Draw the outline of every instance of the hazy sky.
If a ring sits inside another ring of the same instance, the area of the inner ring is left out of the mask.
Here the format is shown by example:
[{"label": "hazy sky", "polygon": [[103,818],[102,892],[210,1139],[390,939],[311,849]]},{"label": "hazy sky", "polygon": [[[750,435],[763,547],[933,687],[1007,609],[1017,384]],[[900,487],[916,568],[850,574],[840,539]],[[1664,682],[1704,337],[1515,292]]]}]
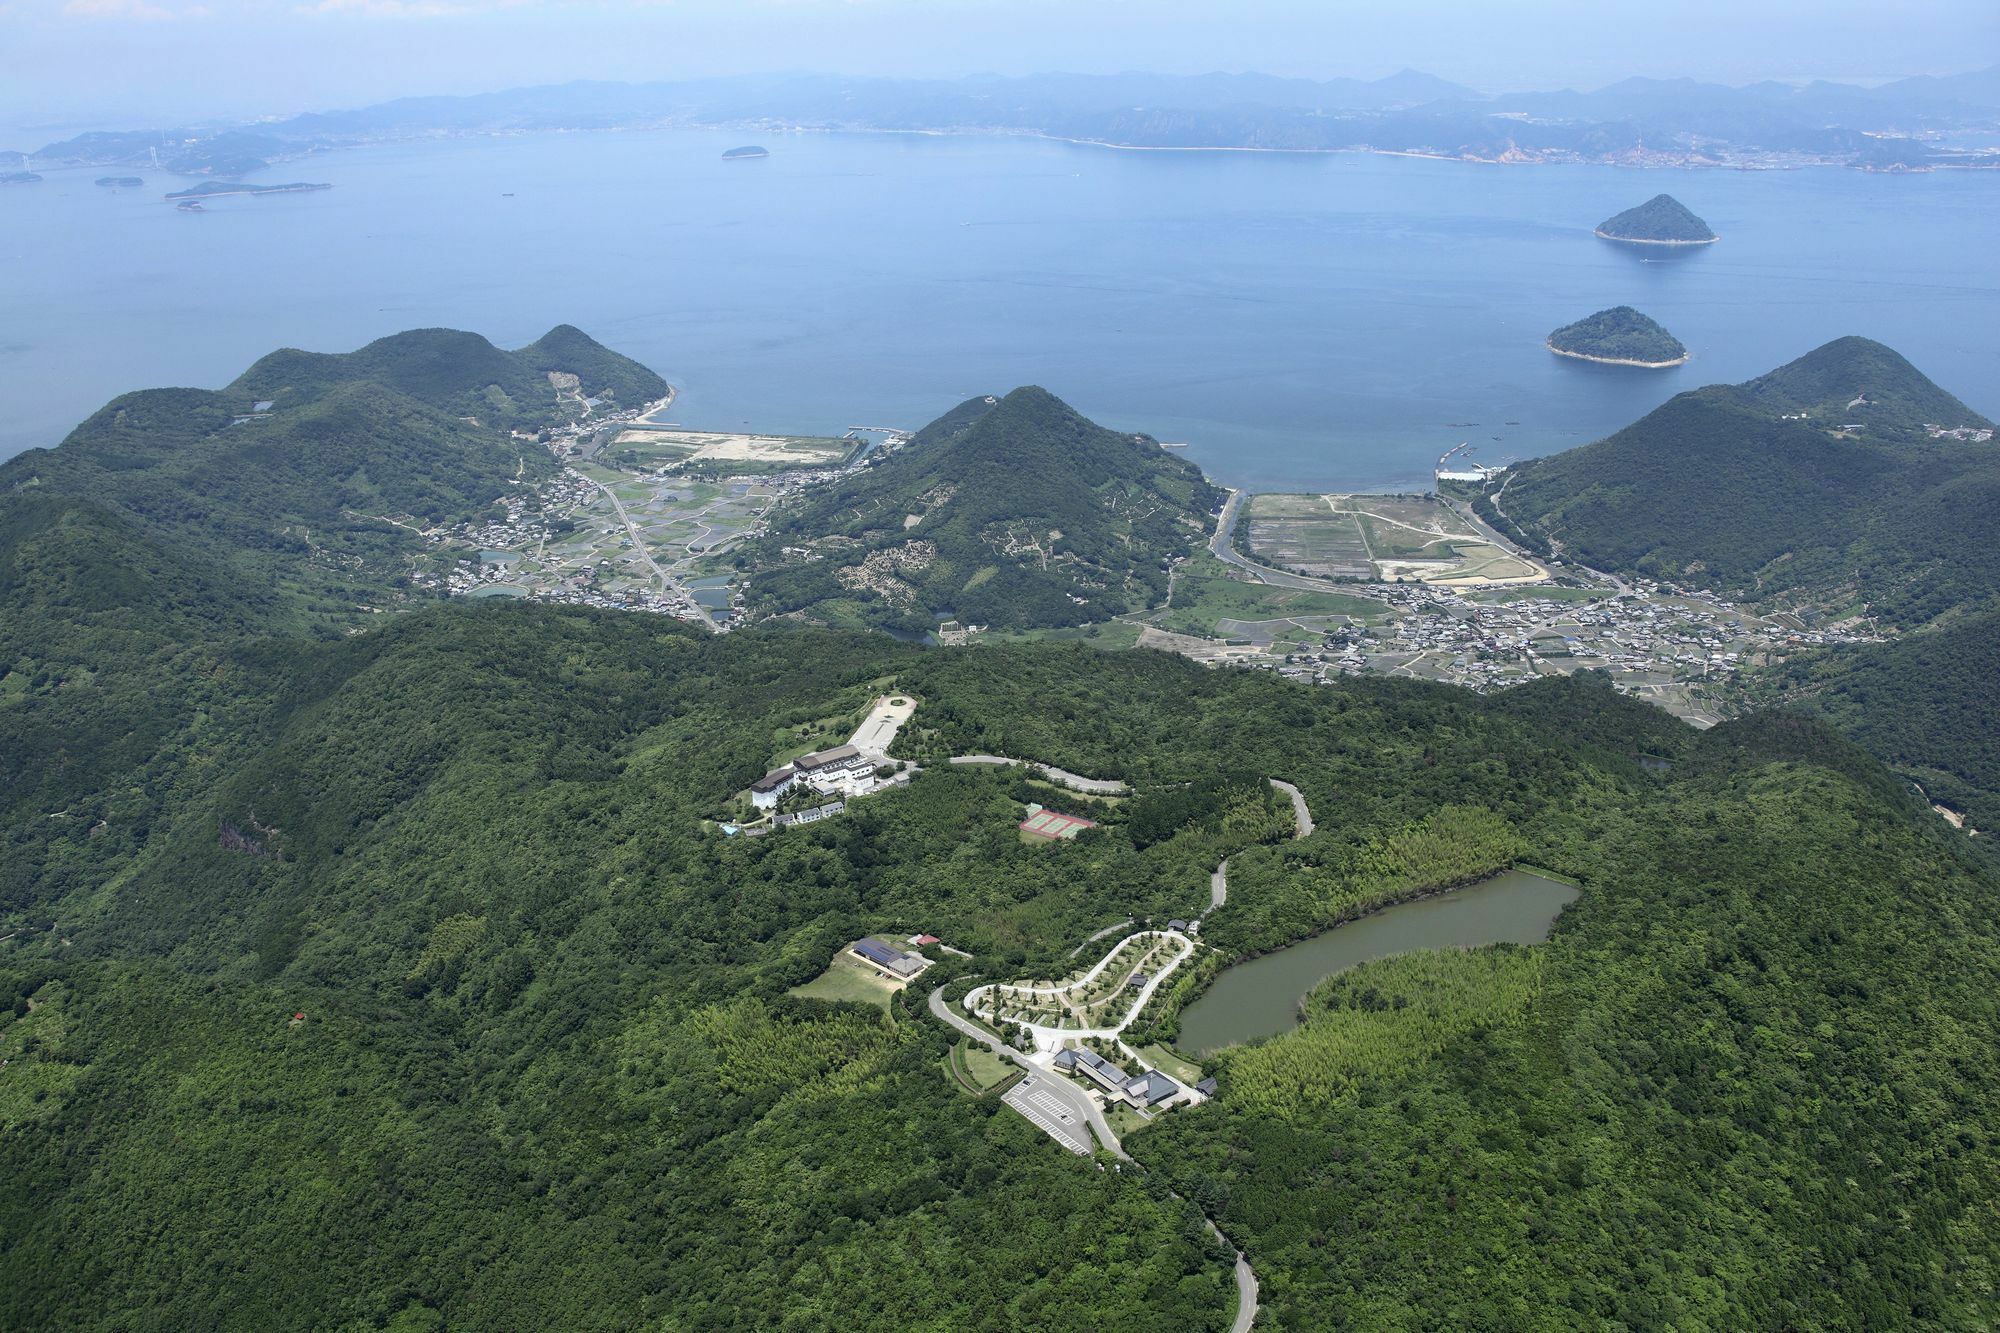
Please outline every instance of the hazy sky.
[{"label": "hazy sky", "polygon": [[1296,0],[574,0],[0,0],[0,131],[11,137],[40,128],[141,125],[352,106],[407,94],[470,92],[582,78],[638,80],[789,70],[924,76],[976,73],[1253,70],[1286,75],[1375,77],[1413,66],[1489,90],[1598,85],[1633,73],[1745,82],[1760,78],[1877,80],[1915,73],[1952,73],[2000,62],[2000,3],[1995,0]]}]

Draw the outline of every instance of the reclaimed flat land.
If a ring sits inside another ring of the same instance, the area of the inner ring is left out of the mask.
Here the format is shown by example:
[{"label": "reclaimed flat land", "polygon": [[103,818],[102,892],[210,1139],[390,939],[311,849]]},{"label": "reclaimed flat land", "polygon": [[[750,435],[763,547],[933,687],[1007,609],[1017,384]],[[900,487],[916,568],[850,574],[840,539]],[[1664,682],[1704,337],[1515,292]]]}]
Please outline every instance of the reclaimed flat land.
[{"label": "reclaimed flat land", "polygon": [[1474,587],[1494,583],[1530,582],[1546,576],[1535,563],[1508,552],[1468,530],[1462,518],[1433,497],[1335,494],[1323,497],[1330,515],[1358,523],[1376,577],[1392,581],[1422,581],[1457,587]]},{"label": "reclaimed flat land", "polygon": [[853,959],[844,950],[820,976],[808,983],[791,989],[788,993],[795,996],[828,1001],[844,1001],[871,1004],[886,1010],[894,993],[901,988],[896,984],[876,977],[872,969]]},{"label": "reclaimed flat land", "polygon": [[1333,513],[1322,495],[1258,494],[1250,498],[1247,514],[1249,544],[1256,559],[1273,566],[1319,577],[1368,579],[1375,576],[1367,545],[1355,518]]},{"label": "reclaimed flat land", "polygon": [[862,442],[844,438],[662,430],[626,430],[615,439],[613,447],[619,451],[644,452],[669,467],[690,463],[726,463],[747,464],[769,468],[838,466],[852,456]]}]

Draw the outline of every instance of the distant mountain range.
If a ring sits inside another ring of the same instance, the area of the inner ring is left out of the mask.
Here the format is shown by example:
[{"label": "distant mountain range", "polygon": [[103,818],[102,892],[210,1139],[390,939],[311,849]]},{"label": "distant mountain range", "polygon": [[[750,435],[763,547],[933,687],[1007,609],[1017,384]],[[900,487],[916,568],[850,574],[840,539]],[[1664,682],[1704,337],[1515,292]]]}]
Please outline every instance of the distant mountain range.
[{"label": "distant mountain range", "polygon": [[824,76],[758,76],[643,84],[579,82],[460,97],[414,98],[251,125],[87,134],[19,155],[24,165],[153,166],[188,174],[239,175],[273,160],[346,144],[421,135],[679,126],[1023,133],[1129,147],[1387,151],[1503,161],[1597,161],[1667,165],[1770,165],[1818,161],[1881,170],[2000,164],[1999,160],[1952,146],[1955,132],[2000,128],[2000,67],[1960,75],[1907,79],[1872,88],[1822,82],[1798,86],[1769,82],[1737,87],[1686,80],[1629,79],[1588,93],[1569,90],[1489,95],[1412,70],[1378,80],[1302,80],[1252,74],[981,77],[956,80],[913,80]]}]

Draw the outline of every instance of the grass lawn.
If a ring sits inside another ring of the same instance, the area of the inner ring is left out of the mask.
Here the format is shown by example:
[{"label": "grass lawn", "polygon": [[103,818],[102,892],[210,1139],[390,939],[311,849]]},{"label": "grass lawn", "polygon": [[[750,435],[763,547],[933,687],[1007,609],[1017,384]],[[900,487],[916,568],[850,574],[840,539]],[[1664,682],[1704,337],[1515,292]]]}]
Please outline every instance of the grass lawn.
[{"label": "grass lawn", "polygon": [[1203,1072],[1199,1066],[1161,1045],[1156,1044],[1135,1049],[1149,1064],[1185,1085],[1191,1086],[1203,1077]]},{"label": "grass lawn", "polygon": [[984,1046],[966,1042],[960,1044],[957,1049],[961,1057],[961,1066],[981,1088],[991,1088],[1014,1074],[1017,1067]]},{"label": "grass lawn", "polygon": [[1106,1108],[1106,1119],[1115,1135],[1122,1139],[1149,1126],[1151,1121],[1129,1106],[1117,1105]]},{"label": "grass lawn", "polygon": [[893,995],[901,987],[877,978],[859,963],[851,960],[843,951],[821,976],[808,983],[791,989],[788,993],[799,997],[830,1001],[844,1001],[872,1004],[886,1011]]}]

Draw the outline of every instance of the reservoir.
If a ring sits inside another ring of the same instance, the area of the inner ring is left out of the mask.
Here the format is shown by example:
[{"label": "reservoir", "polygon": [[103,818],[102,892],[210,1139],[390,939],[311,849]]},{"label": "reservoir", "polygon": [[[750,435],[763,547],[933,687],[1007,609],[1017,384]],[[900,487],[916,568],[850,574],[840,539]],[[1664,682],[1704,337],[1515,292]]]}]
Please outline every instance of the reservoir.
[{"label": "reservoir", "polygon": [[1576,888],[1524,870],[1513,870],[1438,896],[1393,906],[1314,937],[1229,968],[1182,1015],[1179,1048],[1197,1055],[1230,1045],[1272,1036],[1298,1026],[1300,1001],[1321,981],[1360,963],[1424,949],[1469,948],[1498,943],[1532,944],[1544,941],[1561,909],[1579,895]]}]

